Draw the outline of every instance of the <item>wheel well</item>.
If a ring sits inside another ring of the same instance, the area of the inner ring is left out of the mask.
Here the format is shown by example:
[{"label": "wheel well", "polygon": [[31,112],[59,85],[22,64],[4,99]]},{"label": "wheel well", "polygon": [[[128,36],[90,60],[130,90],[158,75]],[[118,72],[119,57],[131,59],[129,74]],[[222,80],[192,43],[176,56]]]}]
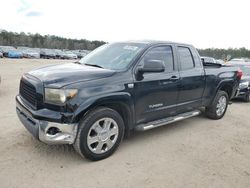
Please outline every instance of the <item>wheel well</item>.
[{"label": "wheel well", "polygon": [[112,103],[108,103],[97,106],[96,107],[104,106],[105,107],[110,108],[118,112],[122,118],[124,122],[125,128],[125,135],[128,135],[129,134],[130,126],[132,121],[131,120],[131,113],[130,115],[129,107],[125,104],[121,102],[116,103],[116,102]]},{"label": "wheel well", "polygon": [[231,86],[229,85],[224,85],[218,90],[224,91],[228,94],[229,98],[231,98],[232,92],[233,90]]},{"label": "wheel well", "polygon": [[90,106],[86,111],[84,111],[78,115],[77,121],[78,121],[84,116],[85,116],[93,110],[99,107],[106,107],[114,110],[119,113],[123,120],[125,128],[125,137],[127,137],[129,135],[132,123],[132,114],[129,107],[125,103],[121,102],[104,102],[106,103],[101,103]]}]

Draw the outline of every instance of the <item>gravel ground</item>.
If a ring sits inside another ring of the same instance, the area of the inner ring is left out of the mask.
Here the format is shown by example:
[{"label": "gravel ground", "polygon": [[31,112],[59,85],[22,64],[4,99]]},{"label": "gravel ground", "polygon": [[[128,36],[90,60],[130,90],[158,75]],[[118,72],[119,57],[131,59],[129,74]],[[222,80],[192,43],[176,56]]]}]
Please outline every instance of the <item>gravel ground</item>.
[{"label": "gravel ground", "polygon": [[25,129],[19,121],[15,112],[15,96],[18,92],[19,80],[22,74],[34,68],[56,63],[60,63],[63,61],[55,60],[20,60],[0,59],[0,73],[2,80],[0,87],[0,180],[0,188],[21,187],[142,187],[233,187],[250,187],[250,125],[249,121],[250,113],[250,104],[239,101],[235,101],[229,107],[225,117],[221,121],[210,120],[201,115],[193,118],[145,132],[133,133],[128,139],[124,140],[120,147],[114,155],[105,160],[97,162],[91,162],[81,157],[75,152],[71,146],[48,146],[34,139]]}]

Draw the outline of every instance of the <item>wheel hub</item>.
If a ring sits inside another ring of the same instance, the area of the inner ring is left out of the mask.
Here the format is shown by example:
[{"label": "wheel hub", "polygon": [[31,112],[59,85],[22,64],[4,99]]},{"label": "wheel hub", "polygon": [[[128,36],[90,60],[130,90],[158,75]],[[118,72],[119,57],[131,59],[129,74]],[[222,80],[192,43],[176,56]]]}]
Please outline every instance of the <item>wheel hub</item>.
[{"label": "wheel hub", "polygon": [[221,96],[218,101],[216,108],[217,109],[216,112],[218,116],[221,116],[225,111],[227,105],[227,101],[225,96]]},{"label": "wheel hub", "polygon": [[107,117],[108,118],[103,118],[96,121],[90,128],[88,133],[87,142],[88,148],[94,153],[99,154],[104,153],[110,150],[115,144],[117,140],[119,132],[119,129],[117,124],[115,120]]},{"label": "wheel hub", "polygon": [[105,130],[106,131],[102,131],[98,137],[99,140],[102,141],[106,141],[109,137],[110,136],[109,132]]}]

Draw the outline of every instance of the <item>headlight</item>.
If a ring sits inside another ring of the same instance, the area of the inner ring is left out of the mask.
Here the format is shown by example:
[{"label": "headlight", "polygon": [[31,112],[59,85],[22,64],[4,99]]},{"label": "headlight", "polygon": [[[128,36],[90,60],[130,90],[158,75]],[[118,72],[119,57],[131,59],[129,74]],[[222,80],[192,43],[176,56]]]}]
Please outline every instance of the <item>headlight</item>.
[{"label": "headlight", "polygon": [[247,82],[243,82],[239,84],[239,88],[241,89],[248,88],[249,84],[249,81],[245,81]]},{"label": "headlight", "polygon": [[45,88],[45,102],[48,103],[60,105],[63,105],[66,101],[75,97],[77,93],[77,89],[55,89]]}]

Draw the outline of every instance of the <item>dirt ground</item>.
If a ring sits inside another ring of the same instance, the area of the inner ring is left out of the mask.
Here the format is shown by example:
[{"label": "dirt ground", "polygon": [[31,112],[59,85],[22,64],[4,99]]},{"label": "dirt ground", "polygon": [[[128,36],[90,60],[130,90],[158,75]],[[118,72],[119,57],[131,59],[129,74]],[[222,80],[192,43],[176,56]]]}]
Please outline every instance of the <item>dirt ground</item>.
[{"label": "dirt ground", "polygon": [[131,137],[123,141],[119,149],[110,158],[97,162],[91,162],[79,156],[71,146],[48,146],[34,139],[18,120],[15,110],[15,96],[18,92],[19,80],[22,74],[34,68],[56,63],[60,63],[63,61],[55,60],[20,60],[0,59],[0,73],[2,80],[0,87],[0,188],[21,187],[79,187],[83,188],[94,187],[188,187],[250,187],[250,104],[245,103],[240,101],[236,101],[229,107],[225,117],[221,121],[210,120],[201,115],[193,118],[145,132],[133,133]]}]

